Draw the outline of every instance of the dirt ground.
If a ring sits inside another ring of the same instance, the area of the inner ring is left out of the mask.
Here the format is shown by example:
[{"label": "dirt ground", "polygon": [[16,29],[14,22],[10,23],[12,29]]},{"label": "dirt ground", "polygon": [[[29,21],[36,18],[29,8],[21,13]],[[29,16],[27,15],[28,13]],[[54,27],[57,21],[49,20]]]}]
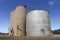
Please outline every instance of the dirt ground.
[{"label": "dirt ground", "polygon": [[24,36],[24,37],[15,36],[13,37],[6,35],[0,35],[0,40],[60,40],[60,35],[58,35],[46,36],[42,37],[44,36],[40,37],[41,36],[37,37],[31,37],[33,36],[28,37]]}]

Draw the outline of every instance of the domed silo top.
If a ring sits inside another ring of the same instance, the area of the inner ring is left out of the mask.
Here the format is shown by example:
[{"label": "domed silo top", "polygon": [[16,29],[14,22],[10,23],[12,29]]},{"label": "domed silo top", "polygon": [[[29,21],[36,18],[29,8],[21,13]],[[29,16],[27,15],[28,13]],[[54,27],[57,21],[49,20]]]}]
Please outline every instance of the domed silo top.
[{"label": "domed silo top", "polygon": [[36,9],[38,10],[33,10],[27,13],[27,15],[33,14],[31,13],[33,12],[34,13],[45,12],[49,13],[49,11],[47,10],[40,9],[42,10]]}]

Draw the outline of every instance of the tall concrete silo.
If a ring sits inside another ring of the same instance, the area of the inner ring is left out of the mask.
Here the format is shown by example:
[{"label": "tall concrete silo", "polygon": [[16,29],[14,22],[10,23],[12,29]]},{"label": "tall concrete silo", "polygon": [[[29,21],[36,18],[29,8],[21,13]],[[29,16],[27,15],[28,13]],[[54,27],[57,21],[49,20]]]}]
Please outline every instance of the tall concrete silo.
[{"label": "tall concrete silo", "polygon": [[26,19],[26,32],[27,36],[47,36],[52,34],[51,31],[50,22],[48,13],[50,13],[48,11],[44,10],[35,10],[31,11],[27,14]]},{"label": "tall concrete silo", "polygon": [[25,36],[25,20],[26,10],[25,6],[18,6],[18,8],[17,6],[15,10],[11,12],[10,23],[10,30],[9,28],[10,32],[9,30],[9,35],[16,36]]}]

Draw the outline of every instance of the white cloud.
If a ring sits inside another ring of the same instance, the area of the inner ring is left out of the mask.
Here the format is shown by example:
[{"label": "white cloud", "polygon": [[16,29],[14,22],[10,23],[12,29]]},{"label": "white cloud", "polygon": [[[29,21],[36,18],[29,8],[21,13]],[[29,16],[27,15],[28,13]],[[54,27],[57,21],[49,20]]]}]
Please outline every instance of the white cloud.
[{"label": "white cloud", "polygon": [[50,0],[49,2],[48,0],[48,5],[52,6],[56,4],[57,2],[58,4],[58,0]]},{"label": "white cloud", "polygon": [[55,2],[53,1],[48,1],[48,5],[52,5],[51,6],[55,4]]}]

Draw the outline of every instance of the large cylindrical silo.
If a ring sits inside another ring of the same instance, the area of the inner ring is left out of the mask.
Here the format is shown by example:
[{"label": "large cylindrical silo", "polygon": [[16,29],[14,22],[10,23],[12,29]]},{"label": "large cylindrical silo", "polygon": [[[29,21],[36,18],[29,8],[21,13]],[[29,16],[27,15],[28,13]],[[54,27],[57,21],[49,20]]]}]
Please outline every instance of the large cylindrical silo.
[{"label": "large cylindrical silo", "polygon": [[11,13],[10,24],[10,30],[9,35],[13,35],[12,34],[15,36],[25,36],[25,21],[26,9],[24,6],[20,6],[16,7],[16,9]]},{"label": "large cylindrical silo", "polygon": [[26,19],[26,35],[29,36],[44,36],[51,35],[50,20],[49,19],[48,11],[44,10],[35,10],[31,11],[27,14]]}]

